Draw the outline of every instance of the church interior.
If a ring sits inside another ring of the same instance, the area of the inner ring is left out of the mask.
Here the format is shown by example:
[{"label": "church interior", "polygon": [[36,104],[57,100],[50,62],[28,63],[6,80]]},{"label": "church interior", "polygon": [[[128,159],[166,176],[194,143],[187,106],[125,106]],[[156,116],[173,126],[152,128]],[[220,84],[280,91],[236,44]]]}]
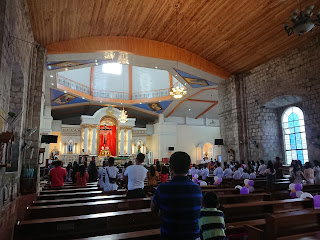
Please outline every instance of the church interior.
[{"label": "church interior", "polygon": [[[148,169],[154,165],[169,166],[170,155],[182,151],[189,155],[192,163],[200,167],[208,166],[209,174],[203,184],[192,176],[192,180],[198,184],[203,192],[215,192],[219,197],[225,216],[227,240],[320,239],[320,183],[315,174],[319,174],[320,146],[320,0],[173,0],[0,0],[0,78],[2,87],[0,91],[0,240],[40,239],[160,239],[160,219],[150,213],[150,199],[156,191],[156,186],[151,187],[145,182],[146,198],[127,200],[123,197],[128,189],[123,187],[112,193],[101,191],[97,182],[88,182],[85,188],[76,187],[72,182],[66,182],[61,189],[51,188],[48,176],[52,162],[61,161],[64,168],[76,162],[81,165],[94,162],[98,169],[112,156],[116,165],[123,172],[129,162],[135,162],[139,152],[145,155],[144,166]],[[249,186],[246,180],[221,177],[221,183],[215,170],[221,164],[224,170],[230,165],[251,166],[251,162],[265,161],[275,163],[279,157],[283,174],[274,181],[271,188],[265,187],[268,179],[255,169],[254,192],[243,194],[239,185]],[[300,186],[292,188],[290,184],[299,184],[292,177],[295,162],[300,162],[302,172],[311,167],[314,171],[314,182],[309,182],[305,174]]]}]

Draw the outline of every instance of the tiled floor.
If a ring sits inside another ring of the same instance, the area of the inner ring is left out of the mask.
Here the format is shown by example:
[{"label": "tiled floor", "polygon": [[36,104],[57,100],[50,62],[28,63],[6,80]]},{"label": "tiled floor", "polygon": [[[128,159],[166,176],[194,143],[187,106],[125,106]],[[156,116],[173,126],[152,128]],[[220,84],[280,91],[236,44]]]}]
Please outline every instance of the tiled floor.
[{"label": "tiled floor", "polygon": [[36,194],[27,194],[29,195],[24,195],[19,197],[7,206],[5,208],[1,213],[0,218],[0,235],[1,240],[11,240],[13,237],[14,226],[18,220],[22,220],[25,218],[26,208],[29,205],[36,199]]}]

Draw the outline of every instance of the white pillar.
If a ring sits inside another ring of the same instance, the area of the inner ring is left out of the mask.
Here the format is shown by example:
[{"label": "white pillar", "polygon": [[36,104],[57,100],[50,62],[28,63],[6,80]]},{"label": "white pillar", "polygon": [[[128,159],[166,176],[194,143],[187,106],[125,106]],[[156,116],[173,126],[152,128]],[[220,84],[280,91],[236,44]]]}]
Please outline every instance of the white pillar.
[{"label": "white pillar", "polygon": [[203,158],[203,145],[201,148],[201,159],[200,160],[204,159]]},{"label": "white pillar", "polygon": [[96,127],[93,128],[92,139],[92,143],[91,154],[96,155]]},{"label": "white pillar", "polygon": [[128,129],[128,133],[127,136],[128,134],[127,145],[127,154],[130,155],[131,155],[131,151],[132,147],[131,146],[132,130],[130,129]]},{"label": "white pillar", "polygon": [[65,154],[68,154],[68,145],[69,144],[65,143],[65,149],[64,150]]},{"label": "white pillar", "polygon": [[122,127],[121,132],[121,136],[120,151],[120,155],[123,155],[124,153],[124,130]]},{"label": "white pillar", "polygon": [[87,155],[88,151],[88,127],[85,128],[84,137],[84,151]]}]

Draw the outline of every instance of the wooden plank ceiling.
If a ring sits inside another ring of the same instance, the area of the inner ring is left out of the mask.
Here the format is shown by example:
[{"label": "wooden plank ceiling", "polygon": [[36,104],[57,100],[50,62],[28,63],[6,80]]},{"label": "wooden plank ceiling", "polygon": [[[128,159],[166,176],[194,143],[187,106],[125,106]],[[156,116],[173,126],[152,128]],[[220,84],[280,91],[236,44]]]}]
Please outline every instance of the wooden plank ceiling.
[{"label": "wooden plank ceiling", "polygon": [[[168,43],[185,49],[198,55],[232,73],[236,73],[246,71],[288,51],[300,45],[319,33],[320,26],[314,32],[300,36],[287,36],[281,25],[289,20],[292,10],[299,8],[299,0],[182,0],[178,1],[170,0],[27,0],[28,2],[35,40],[44,46],[51,43],[93,36],[125,36],[143,38]],[[320,0],[302,0],[302,8],[311,5],[315,5],[315,12],[320,10]],[[178,19],[178,24],[176,27],[176,10],[173,6],[179,2]]]}]

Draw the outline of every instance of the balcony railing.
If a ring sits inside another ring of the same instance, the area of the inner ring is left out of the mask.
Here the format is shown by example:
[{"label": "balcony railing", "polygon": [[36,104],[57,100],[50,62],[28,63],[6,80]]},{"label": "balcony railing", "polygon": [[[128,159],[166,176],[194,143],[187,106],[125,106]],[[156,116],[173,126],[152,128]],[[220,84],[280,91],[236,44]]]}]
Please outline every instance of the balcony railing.
[{"label": "balcony railing", "polygon": [[92,95],[90,93],[90,87],[83,85],[65,77],[61,76],[62,75],[57,75],[57,83],[64,86],[77,91],[88,95]]},{"label": "balcony railing", "polygon": [[[57,83],[63,86],[67,87],[84,94],[90,95],[96,98],[120,99],[129,100],[129,93],[127,92],[122,92],[103,90],[94,89],[90,89],[90,87],[84,85],[76,82],[68,78],[64,77],[60,75],[57,75]],[[145,99],[155,98],[169,96],[170,88],[166,88],[168,89],[161,89],[149,91],[138,92],[132,93],[132,100]]]}]

